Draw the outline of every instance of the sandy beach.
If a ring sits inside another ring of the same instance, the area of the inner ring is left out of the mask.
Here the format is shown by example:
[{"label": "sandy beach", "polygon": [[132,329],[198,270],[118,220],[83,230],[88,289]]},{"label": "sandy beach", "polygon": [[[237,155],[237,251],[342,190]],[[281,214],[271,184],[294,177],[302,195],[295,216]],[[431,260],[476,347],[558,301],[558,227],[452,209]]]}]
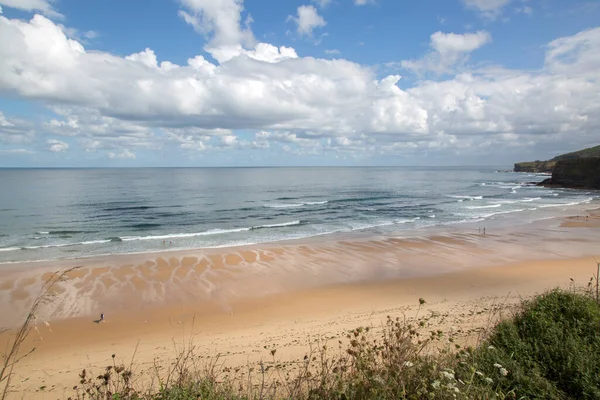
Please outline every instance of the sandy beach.
[{"label": "sandy beach", "polygon": [[[428,315],[428,327],[456,332],[462,342],[474,343],[490,321],[510,313],[511,306],[522,299],[556,286],[586,285],[596,270],[596,261],[600,256],[595,245],[599,239],[600,213],[596,210],[588,210],[578,216],[541,221],[525,226],[509,227],[484,234],[470,227],[430,229],[420,237],[395,237],[325,238],[301,242],[289,242],[249,247],[122,256],[3,267],[0,294],[4,305],[0,317],[7,324],[16,325],[42,281],[57,269],[77,266],[55,290],[55,303],[41,311],[34,330],[23,349],[36,348],[35,352],[18,364],[14,381],[14,398],[65,399],[77,382],[80,369],[101,370],[112,362],[111,354],[127,363],[135,355],[136,372],[144,377],[155,361],[167,365],[176,353],[175,347],[193,340],[197,353],[207,357],[220,355],[227,366],[242,366],[272,359],[271,351],[276,349],[276,359],[281,362],[302,358],[309,350],[311,341],[330,342],[343,339],[348,330],[361,326],[379,327],[386,317]],[[106,313],[106,323],[96,324],[100,312]],[[3,343],[11,337],[9,330],[0,337]],[[419,297],[427,301],[419,307]]]}]

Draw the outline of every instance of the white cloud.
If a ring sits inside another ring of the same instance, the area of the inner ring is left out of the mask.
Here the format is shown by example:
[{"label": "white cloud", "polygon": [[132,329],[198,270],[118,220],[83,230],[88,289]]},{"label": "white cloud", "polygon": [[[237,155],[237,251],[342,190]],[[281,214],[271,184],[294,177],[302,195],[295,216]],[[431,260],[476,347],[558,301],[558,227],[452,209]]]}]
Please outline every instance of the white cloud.
[{"label": "white cloud", "polygon": [[0,149],[0,154],[5,154],[12,155],[16,154],[17,155],[25,155],[34,154],[35,152],[28,149],[20,148],[17,148],[13,149]]},{"label": "white cloud", "polygon": [[325,49],[324,52],[325,54],[330,55],[338,55],[342,53],[339,50],[335,49]]},{"label": "white cloud", "polygon": [[[43,101],[56,114],[40,127],[0,114],[0,146],[24,147],[46,142],[36,139],[35,133],[69,136],[70,152],[77,146],[90,153],[101,153],[113,158],[133,158],[138,150],[157,151],[168,146],[175,151],[194,151],[252,149],[253,153],[280,154],[284,146],[293,154],[323,154],[330,152],[353,154],[417,154],[421,151],[468,151],[479,154],[526,146],[566,143],[587,145],[597,142],[600,129],[600,27],[551,41],[548,45],[543,66],[534,72],[499,68],[474,69],[465,63],[470,53],[491,40],[486,31],[462,35],[437,32],[431,36],[430,51],[424,58],[412,62],[430,70],[453,73],[438,81],[430,80],[401,84],[400,76],[377,77],[373,68],[341,59],[332,60],[298,56],[293,48],[262,43],[248,45],[241,43],[217,64],[199,55],[189,59],[184,66],[163,60],[150,48],[126,57],[86,49],[81,43],[68,37],[60,26],[38,14],[29,21],[9,20],[0,14],[0,37],[11,46],[0,46],[0,90],[28,99]],[[257,133],[248,143],[235,133],[239,128]],[[241,24],[241,18],[231,18]]]},{"label": "white cloud", "polygon": [[481,13],[483,17],[493,20],[497,18],[501,14],[504,7],[512,1],[510,0],[463,0],[463,2],[467,8],[476,10]]},{"label": "white cloud", "polygon": [[6,117],[2,111],[0,111],[0,144],[10,145],[13,144],[23,144],[32,142],[35,134],[32,128],[32,124],[22,120]]},{"label": "white cloud", "polygon": [[402,61],[401,65],[405,68],[409,69],[417,73],[432,71],[439,74],[444,73],[451,72],[453,67],[458,64],[463,63],[468,59],[468,54],[488,43],[492,41],[489,33],[485,31],[479,31],[475,33],[458,34],[452,33],[443,33],[438,31],[431,35],[430,47],[433,49],[421,59],[415,60],[408,60]]},{"label": "white cloud", "polygon": [[524,6],[520,7],[515,7],[515,9],[514,9],[516,14],[521,14],[532,15],[533,13],[533,8],[529,6]]},{"label": "white cloud", "polygon": [[[0,5],[2,5],[10,8],[14,8],[29,12],[40,12],[49,17],[59,18],[59,19],[64,17],[54,9],[52,5],[53,1],[45,0],[0,0]],[[2,12],[2,8],[0,6],[0,13]]]},{"label": "white cloud", "polygon": [[375,4],[375,0],[354,0],[354,4],[358,6],[361,6],[369,4]]},{"label": "white cloud", "polygon": [[53,139],[48,139],[47,142],[48,147],[47,147],[50,152],[55,152],[55,153],[67,151],[69,147],[68,143]]},{"label": "white cloud", "polygon": [[101,35],[96,31],[91,30],[83,33],[83,35],[86,39],[90,39],[90,40],[98,38]]},{"label": "white cloud", "polygon": [[333,0],[311,0],[320,8],[325,8],[331,4]]},{"label": "white cloud", "polygon": [[189,24],[193,26],[195,30],[203,34],[210,39],[209,43],[205,46],[205,50],[220,62],[225,61],[231,58],[231,54],[237,55],[244,46],[250,46],[254,45],[256,41],[249,26],[251,21],[251,17],[246,20],[246,26],[242,29],[241,22],[241,14],[243,10],[243,0],[179,0],[184,9],[180,11],[179,15]]},{"label": "white cloud", "polygon": [[136,155],[130,150],[128,149],[123,149],[122,151],[118,152],[108,152],[108,155],[107,153],[109,159],[136,159]]},{"label": "white cloud", "polygon": [[297,8],[297,17],[292,16],[288,16],[288,20],[293,20],[297,25],[297,33],[302,36],[312,36],[313,30],[316,28],[323,27],[326,25],[326,21],[318,13],[315,7],[311,5],[303,5]]}]

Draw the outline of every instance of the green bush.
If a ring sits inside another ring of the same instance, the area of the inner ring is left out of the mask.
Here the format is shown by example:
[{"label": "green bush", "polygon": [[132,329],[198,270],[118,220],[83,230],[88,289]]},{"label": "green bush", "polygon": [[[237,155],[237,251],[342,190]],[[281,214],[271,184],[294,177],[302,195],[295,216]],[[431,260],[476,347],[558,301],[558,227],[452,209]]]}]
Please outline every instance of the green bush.
[{"label": "green bush", "polygon": [[495,389],[502,393],[509,393],[516,398],[565,399],[600,399],[600,307],[590,296],[556,289],[525,303],[522,311],[512,320],[502,322],[496,326],[488,340],[470,354],[474,367],[495,379]]}]

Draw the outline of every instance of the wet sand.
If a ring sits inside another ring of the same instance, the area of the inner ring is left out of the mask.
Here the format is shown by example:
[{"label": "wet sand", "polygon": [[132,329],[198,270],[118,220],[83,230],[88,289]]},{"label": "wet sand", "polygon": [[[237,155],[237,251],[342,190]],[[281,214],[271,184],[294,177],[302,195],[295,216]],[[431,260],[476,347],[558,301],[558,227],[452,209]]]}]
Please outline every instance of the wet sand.
[{"label": "wet sand", "polygon": [[[464,341],[475,340],[479,331],[489,323],[490,309],[508,307],[521,299],[555,286],[585,285],[596,270],[598,229],[600,220],[598,210],[589,210],[588,217],[543,221],[538,224],[482,234],[472,229],[439,230],[420,237],[383,237],[286,243],[236,248],[123,256],[3,267],[1,271],[0,295],[5,306],[0,313],[1,321],[17,322],[44,278],[58,268],[78,266],[57,289],[54,305],[40,311],[37,326],[25,348],[38,347],[33,354],[18,365],[14,382],[17,398],[63,398],[78,381],[78,372],[83,368],[101,369],[111,363],[111,353],[128,362],[137,347],[136,364],[140,372],[150,367],[155,359],[165,363],[175,355],[173,344],[193,338],[198,352],[206,356],[224,354],[228,365],[243,365],[270,358],[270,350],[276,348],[279,361],[301,358],[307,351],[309,338],[335,341],[356,326],[379,326],[386,316],[415,315],[420,297],[428,300],[420,313],[433,313],[429,323],[447,330],[460,331]],[[94,323],[101,311],[106,314],[106,323]],[[0,336],[3,344],[10,332]]]}]

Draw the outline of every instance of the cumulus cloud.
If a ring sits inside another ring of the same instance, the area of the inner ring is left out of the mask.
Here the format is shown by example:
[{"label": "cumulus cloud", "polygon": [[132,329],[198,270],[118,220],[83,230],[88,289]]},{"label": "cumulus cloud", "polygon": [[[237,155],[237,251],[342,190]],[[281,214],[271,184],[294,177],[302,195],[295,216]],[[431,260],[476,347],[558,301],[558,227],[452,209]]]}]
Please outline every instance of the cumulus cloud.
[{"label": "cumulus cloud", "polygon": [[127,149],[124,149],[119,152],[109,152],[108,154],[108,158],[113,159],[132,159],[132,160],[136,158],[136,156],[131,150]]},{"label": "cumulus cloud", "polygon": [[467,8],[473,9],[477,11],[484,17],[488,19],[493,20],[497,18],[501,14],[504,7],[512,1],[510,0],[463,0],[463,2]]},{"label": "cumulus cloud", "polygon": [[34,137],[34,131],[31,123],[19,119],[6,117],[2,111],[0,111],[0,144],[8,145],[29,143],[33,141]]},{"label": "cumulus cloud", "polygon": [[438,31],[431,35],[430,40],[431,51],[425,55],[422,59],[402,61],[401,65],[405,68],[417,73],[423,73],[428,71],[432,71],[439,74],[444,73],[451,72],[454,66],[467,60],[470,53],[488,43],[492,41],[489,33],[485,31],[479,31],[475,33],[458,34],[454,33],[445,33]]},{"label": "cumulus cloud", "polygon": [[288,16],[288,20],[294,21],[297,26],[297,33],[302,36],[312,36],[314,28],[318,28],[326,26],[326,21],[318,13],[315,7],[311,5],[303,5],[297,8],[297,17],[292,16]]},{"label": "cumulus cloud", "polygon": [[[25,11],[30,12],[40,12],[49,17],[62,18],[63,16],[54,9],[52,5],[53,1],[43,0],[0,0],[0,5]],[[2,12],[2,8],[0,6],[0,13]]]},{"label": "cumulus cloud", "polygon": [[246,19],[245,28],[241,24],[241,16],[243,9],[243,0],[179,0],[183,8],[178,14],[197,31],[211,40],[204,49],[219,61],[224,61],[239,53],[244,46],[252,46],[256,41],[249,26],[252,20],[250,16]]},{"label": "cumulus cloud", "polygon": [[[195,2],[189,0],[181,3],[209,37],[215,63],[199,55],[180,65],[162,60],[151,48],[123,57],[100,51],[88,51],[83,44],[69,37],[61,26],[38,14],[29,21],[12,20],[0,15],[0,91],[43,102],[55,114],[41,127],[0,114],[0,143],[6,146],[33,142],[35,130],[57,136],[70,136],[71,151],[75,144],[88,152],[98,152],[112,158],[132,159],[138,150],[151,151],[170,147],[180,151],[196,151],[249,149],[279,154],[286,149],[294,154],[322,154],[326,152],[342,152],[356,154],[402,154],[455,149],[476,152],[506,148],[569,142],[574,146],[597,143],[600,126],[600,101],[598,97],[600,74],[600,27],[557,39],[548,44],[542,66],[535,72],[500,68],[471,68],[467,63],[469,54],[492,40],[487,32],[461,34],[436,32],[431,36],[430,51],[422,59],[410,61],[407,67],[415,66],[435,72],[445,72],[444,79],[425,80],[403,85],[400,75],[377,77],[373,68],[342,59],[333,60],[299,56],[293,48],[262,43],[244,43],[241,1]],[[245,141],[237,132],[238,128],[257,134]],[[218,11],[226,9],[237,15],[224,17]]]},{"label": "cumulus cloud", "polygon": [[47,139],[47,147],[50,152],[55,152],[55,153],[67,151],[69,147],[68,143],[53,139],[49,139],[48,141]]}]

